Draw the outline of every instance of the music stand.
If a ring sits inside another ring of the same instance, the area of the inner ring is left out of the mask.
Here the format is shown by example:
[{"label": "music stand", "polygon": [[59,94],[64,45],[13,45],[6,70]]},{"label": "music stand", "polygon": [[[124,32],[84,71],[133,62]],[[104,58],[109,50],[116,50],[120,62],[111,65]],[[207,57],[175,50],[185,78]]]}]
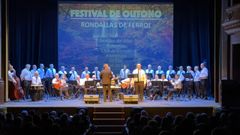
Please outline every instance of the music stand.
[{"label": "music stand", "polygon": [[77,85],[77,81],[75,80],[70,80],[69,79],[68,84],[73,85]]},{"label": "music stand", "polygon": [[101,82],[101,80],[93,80],[95,83],[96,84]]},{"label": "music stand", "polygon": [[95,87],[95,81],[91,80],[93,81],[85,81],[85,88],[88,88],[92,86],[93,87]]},{"label": "music stand", "polygon": [[164,86],[171,86],[171,83],[168,81],[161,81],[161,85]]},{"label": "music stand", "polygon": [[156,87],[161,86],[162,82],[163,81],[151,81],[153,87],[154,86]]},{"label": "music stand", "polygon": [[138,74],[128,74],[128,78],[138,78]]}]

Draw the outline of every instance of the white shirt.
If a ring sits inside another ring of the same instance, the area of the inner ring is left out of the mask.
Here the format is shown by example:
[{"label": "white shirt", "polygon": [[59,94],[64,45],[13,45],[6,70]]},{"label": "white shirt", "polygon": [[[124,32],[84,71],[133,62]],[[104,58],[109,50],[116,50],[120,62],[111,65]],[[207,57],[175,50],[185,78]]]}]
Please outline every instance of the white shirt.
[{"label": "white shirt", "polygon": [[52,78],[52,84],[59,84],[61,81],[59,77],[58,81],[55,77],[53,80]]},{"label": "white shirt", "polygon": [[81,86],[81,79],[76,79],[78,86]]},{"label": "white shirt", "polygon": [[174,89],[182,89],[182,82],[180,78],[179,79],[175,80],[177,79],[172,80],[171,82],[174,87]]},{"label": "white shirt", "polygon": [[25,68],[21,71],[21,76],[20,74],[21,80],[25,80],[30,81],[32,80],[32,76],[31,71]]},{"label": "white shirt", "polygon": [[32,81],[31,85],[42,85],[41,79],[38,75],[38,77],[34,76],[32,77]]},{"label": "white shirt", "polygon": [[61,86],[66,87],[68,87],[68,85],[65,79],[61,79]]},{"label": "white shirt", "polygon": [[144,83],[145,85],[147,80],[145,72],[143,69],[137,70],[139,69],[135,69],[133,72],[133,74],[138,74],[138,78],[133,78],[135,82],[136,81],[144,81]]},{"label": "white shirt", "polygon": [[14,83],[16,83],[16,81],[13,76],[14,72],[11,72],[9,69],[8,74],[8,80]]},{"label": "white shirt", "polygon": [[194,78],[194,82],[200,81],[200,71],[195,71]]},{"label": "white shirt", "polygon": [[169,81],[166,79],[159,79],[159,81]]},{"label": "white shirt", "polygon": [[199,78],[200,77],[202,79],[207,79],[208,77],[208,70],[205,66],[200,72]]},{"label": "white shirt", "polygon": [[86,81],[93,81],[93,79],[91,78],[88,79],[84,78],[81,80],[83,86],[84,86]]}]

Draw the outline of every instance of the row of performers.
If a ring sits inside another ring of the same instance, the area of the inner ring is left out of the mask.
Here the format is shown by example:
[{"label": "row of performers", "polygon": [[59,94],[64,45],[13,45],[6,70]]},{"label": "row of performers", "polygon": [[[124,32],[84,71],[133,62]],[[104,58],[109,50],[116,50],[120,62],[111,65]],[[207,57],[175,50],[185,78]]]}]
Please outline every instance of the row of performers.
[{"label": "row of performers", "polygon": [[[135,93],[143,93],[143,89],[152,87],[151,81],[166,81],[171,82],[172,85],[179,89],[183,89],[182,83],[183,81],[185,85],[189,92],[189,97],[191,97],[193,89],[195,89],[196,97],[207,98],[207,85],[208,71],[204,63],[200,64],[201,70],[199,71],[197,66],[194,67],[194,71],[192,71],[190,66],[187,67],[187,71],[184,71],[182,67],[179,67],[179,71],[176,73],[170,65],[168,70],[165,75],[163,71],[158,70],[154,76],[153,75],[153,70],[150,70],[151,66],[152,65],[148,65],[148,69],[145,71],[141,68],[141,64],[137,64],[136,69],[131,73],[139,76],[134,78],[130,76],[129,70],[124,64],[124,68],[120,70],[120,75],[125,77],[116,78],[113,76],[112,80],[112,84],[121,84],[122,88],[135,88]],[[21,77],[23,81],[24,88],[24,92],[20,92],[26,94],[24,95],[29,95],[30,84],[35,85],[35,79],[37,75],[40,81],[41,80],[48,90],[51,95],[52,84],[55,84],[56,76],[58,79],[60,75],[62,82],[62,88],[67,89],[66,87],[68,87],[67,82],[68,80],[77,82],[75,84],[80,86],[84,86],[84,79],[96,80],[100,80],[100,72],[95,68],[96,74],[92,75],[92,78],[90,78],[90,72],[87,72],[88,68],[84,68],[86,72],[81,73],[86,75],[82,79],[77,73],[75,78],[73,79],[70,77],[76,72],[73,66],[72,70],[68,73],[74,73],[69,77],[67,79],[66,71],[61,73],[62,70],[54,74],[55,78],[50,77],[41,77],[41,75],[38,71],[39,69],[35,71],[33,77],[29,75],[30,70],[30,66],[31,65],[27,64],[25,69],[22,70]],[[18,84],[18,89],[21,88],[20,82],[16,83],[18,79],[16,77],[14,68],[10,64],[9,69],[9,80],[13,82],[13,84]],[[143,99],[143,94],[140,94],[140,99]],[[154,95],[158,95],[159,91],[157,90]],[[50,64],[50,69],[54,67]],[[40,64],[40,68],[45,69]],[[181,84],[175,83],[176,82],[181,82]],[[69,94],[67,93],[64,95],[69,96]],[[119,78],[120,82],[117,82]],[[161,89],[160,92],[161,94]]]}]

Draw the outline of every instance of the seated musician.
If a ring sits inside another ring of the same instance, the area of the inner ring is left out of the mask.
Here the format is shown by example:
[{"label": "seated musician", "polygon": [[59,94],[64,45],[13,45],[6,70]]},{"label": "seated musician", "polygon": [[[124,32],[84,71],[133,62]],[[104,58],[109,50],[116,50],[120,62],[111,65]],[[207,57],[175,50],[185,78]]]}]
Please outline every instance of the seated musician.
[{"label": "seated musician", "polygon": [[[149,98],[150,96],[150,100],[153,94],[152,84],[151,79],[150,77],[147,77],[147,82],[146,80],[147,84],[146,82],[146,86],[145,90],[146,88],[146,93]],[[155,77],[155,76],[154,75],[154,77]],[[152,78],[152,80],[153,80],[153,79]]]},{"label": "seated musician", "polygon": [[134,83],[132,78],[127,78],[122,80],[121,79],[120,85],[123,92],[124,90],[126,94],[131,94],[131,93],[133,90],[132,91]]},{"label": "seated musician", "polygon": [[167,83],[164,83],[169,81],[167,80],[165,74],[162,74],[160,79],[159,80],[157,76],[157,80],[156,78],[154,81],[161,81],[161,84],[158,89],[157,88],[153,96],[153,100],[157,99],[158,96],[162,97],[164,91],[167,87]]},{"label": "seated musician", "polygon": [[57,73],[56,72],[55,77],[52,81],[53,87],[61,97],[61,100],[63,96],[62,93],[64,93],[66,98],[69,98],[68,90],[68,86],[66,82],[66,77],[67,76],[63,75],[61,80],[59,77],[59,74]]},{"label": "seated musician", "polygon": [[176,92],[177,92],[178,97],[180,97],[180,94],[182,90],[182,82],[179,74],[176,74],[174,79],[170,81],[173,87],[173,89],[170,89],[168,93],[167,97],[163,98],[166,100],[167,100],[172,97],[173,93]]},{"label": "seated musician", "polygon": [[65,95],[65,98],[69,98],[69,86],[67,82],[68,79],[67,78],[66,74],[63,74],[61,77],[61,89],[60,87],[61,91],[63,91]]},{"label": "seated musician", "polygon": [[77,83],[77,87],[80,87],[84,85],[80,82],[82,82],[80,77],[79,74],[76,78]]},{"label": "seated musician", "polygon": [[84,85],[83,81],[79,75],[77,75],[76,78],[76,85],[74,86],[76,91],[74,91],[74,95],[72,96],[76,97],[80,96],[77,94],[81,92],[82,89],[83,91]]},{"label": "seated musician", "polygon": [[35,70],[34,75],[32,78],[31,86],[32,85],[42,85],[41,79],[37,70],[36,72]]},{"label": "seated musician", "polygon": [[96,89],[92,86],[88,86],[84,85],[87,84],[84,82],[89,81],[93,81],[92,77],[91,79],[90,76],[91,75],[87,74],[86,73],[85,78],[82,79],[84,86],[84,94],[88,94],[89,92],[92,93],[96,93]]},{"label": "seated musician", "polygon": [[[163,89],[164,91],[165,87],[164,83],[161,83],[161,84],[153,86],[152,85],[151,93],[152,91],[152,95],[149,97],[153,100],[154,100],[158,98],[158,96],[161,96],[162,98],[163,93]],[[163,73],[161,76],[161,79],[159,79],[159,75],[156,74],[153,80],[152,81],[167,82],[168,81]]]}]

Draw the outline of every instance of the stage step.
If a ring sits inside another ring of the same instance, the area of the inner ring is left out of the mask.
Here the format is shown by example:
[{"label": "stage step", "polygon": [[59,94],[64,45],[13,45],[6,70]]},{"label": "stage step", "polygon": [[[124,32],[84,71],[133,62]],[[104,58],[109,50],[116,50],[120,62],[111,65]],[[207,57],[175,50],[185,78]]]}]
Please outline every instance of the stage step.
[{"label": "stage step", "polygon": [[123,118],[125,116],[125,112],[93,112],[94,119],[95,118]]},{"label": "stage step", "polygon": [[94,108],[94,112],[124,112],[124,108]]},{"label": "stage step", "polygon": [[122,132],[124,130],[124,126],[122,125],[95,125],[96,131],[97,132],[111,132],[109,131],[114,132]]},{"label": "stage step", "polygon": [[123,133],[121,132],[96,132],[92,135],[123,135]]},{"label": "stage step", "polygon": [[124,131],[125,118],[125,114],[124,109],[120,108],[94,108],[93,114],[93,118],[92,120],[95,127],[95,130],[94,135],[122,135]]},{"label": "stage step", "polygon": [[93,123],[96,125],[123,125],[125,122],[125,118],[93,118]]}]

